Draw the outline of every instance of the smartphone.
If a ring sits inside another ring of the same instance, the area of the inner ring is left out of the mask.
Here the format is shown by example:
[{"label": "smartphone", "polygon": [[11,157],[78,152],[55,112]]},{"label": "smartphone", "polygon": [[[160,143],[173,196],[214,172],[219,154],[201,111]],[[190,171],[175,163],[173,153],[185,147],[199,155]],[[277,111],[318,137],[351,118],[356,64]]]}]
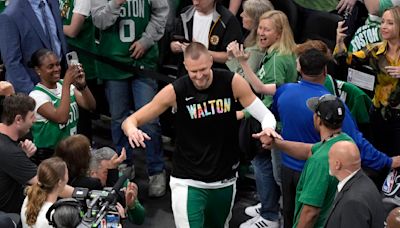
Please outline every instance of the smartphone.
[{"label": "smartphone", "polygon": [[[343,18],[344,22],[342,27],[345,28],[343,27],[348,27],[349,25],[350,17],[350,13],[349,11],[345,11],[343,15]],[[348,30],[349,29],[347,29],[346,34]]]},{"label": "smartphone", "polygon": [[66,56],[67,64],[70,65],[78,65],[79,63],[79,61],[77,53],[74,51],[67,53]]},{"label": "smartphone", "polygon": [[173,35],[172,37],[172,41],[178,41],[184,43],[192,43],[184,37],[185,36],[177,35]]},{"label": "smartphone", "polygon": [[105,225],[103,221],[103,223],[101,227],[108,228],[119,228],[120,226],[120,220],[119,216],[117,212],[110,212],[106,215],[105,220]]}]

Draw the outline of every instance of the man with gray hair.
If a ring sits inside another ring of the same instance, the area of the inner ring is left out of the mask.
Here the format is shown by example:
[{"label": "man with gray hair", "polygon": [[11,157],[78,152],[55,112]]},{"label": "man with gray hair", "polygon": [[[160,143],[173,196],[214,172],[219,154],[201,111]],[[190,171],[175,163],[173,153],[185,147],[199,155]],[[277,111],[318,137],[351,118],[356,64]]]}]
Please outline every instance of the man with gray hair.
[{"label": "man with gray hair", "polygon": [[[117,166],[123,161],[118,161],[120,160],[117,153],[113,149],[109,147],[103,147],[101,148],[92,150],[92,154],[89,165],[88,175],[94,178],[98,178],[103,186],[107,186],[107,183],[111,183],[112,181],[107,181],[108,176],[112,177],[113,180],[118,180],[118,173]],[[108,174],[110,169],[110,175]],[[109,184],[110,186],[113,184]]]}]

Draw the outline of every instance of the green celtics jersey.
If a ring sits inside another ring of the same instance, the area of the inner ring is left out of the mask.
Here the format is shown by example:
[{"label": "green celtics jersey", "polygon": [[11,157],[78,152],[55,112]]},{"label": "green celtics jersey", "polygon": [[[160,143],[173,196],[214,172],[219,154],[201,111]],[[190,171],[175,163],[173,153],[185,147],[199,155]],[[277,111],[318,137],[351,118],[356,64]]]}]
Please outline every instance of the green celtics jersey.
[{"label": "green celtics jersey", "polygon": [[368,19],[366,20],[366,24],[358,28],[355,33],[350,43],[348,51],[352,53],[358,51],[367,46],[367,44],[371,44],[376,43],[381,41],[380,30],[381,18],[373,15],[369,15]]},{"label": "green celtics jersey", "polygon": [[3,10],[4,12],[4,10],[6,6],[6,0],[0,0],[0,14]]},{"label": "green celtics jersey", "polygon": [[[92,18],[90,16],[86,18],[78,35],[74,38],[67,37],[67,42],[71,50],[74,50],[74,47],[77,47],[91,53],[96,54],[97,49],[95,42],[95,28],[92,22]],[[89,56],[83,52],[77,51],[79,58],[79,60],[83,67],[86,75],[86,79],[94,79],[96,76],[96,68],[95,61],[96,61],[93,57]],[[61,14],[63,21],[63,25],[70,25],[71,23],[75,1],[73,0],[59,0]]]},{"label": "green celtics jersey", "polygon": [[[151,8],[150,1],[146,0],[128,0],[121,8],[120,14],[117,20],[112,26],[105,30],[100,31],[100,40],[98,48],[99,54],[124,64],[153,69],[156,68],[158,57],[158,48],[156,44],[149,48],[145,54],[141,58],[136,60],[130,57],[131,53],[129,49],[133,42],[137,41],[145,30],[151,15]],[[128,78],[132,76],[132,72],[127,72],[122,70],[117,67],[101,62],[97,62],[97,69],[99,78],[105,79],[118,80]]]},{"label": "green celtics jersey", "polygon": [[[34,143],[38,148],[49,148],[53,149],[60,140],[64,138],[77,133],[77,124],[79,116],[78,107],[75,96],[72,93],[71,97],[69,115],[70,116],[67,124],[60,124],[47,120],[38,120],[33,124],[32,128],[32,132]],[[61,98],[48,89],[41,84],[37,84],[34,89],[42,92],[48,95],[51,99],[51,101],[56,108],[61,104]],[[62,84],[61,80],[59,83]]]}]

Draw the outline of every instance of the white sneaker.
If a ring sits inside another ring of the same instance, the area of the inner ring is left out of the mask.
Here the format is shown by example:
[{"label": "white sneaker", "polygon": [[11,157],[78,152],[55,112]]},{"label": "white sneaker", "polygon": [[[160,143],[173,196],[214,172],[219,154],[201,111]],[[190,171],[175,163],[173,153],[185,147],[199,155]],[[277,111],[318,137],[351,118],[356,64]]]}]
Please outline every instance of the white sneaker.
[{"label": "white sneaker", "polygon": [[261,203],[258,203],[258,204],[251,206],[245,208],[245,214],[252,217],[258,217],[260,215]]},{"label": "white sneaker", "polygon": [[241,224],[240,224],[239,228],[244,228],[249,227],[253,224],[258,220],[260,216],[255,216],[257,217],[252,217],[254,218],[249,219],[243,223]]},{"label": "white sneaker", "polygon": [[[250,224],[250,222],[248,223],[246,222],[242,224],[241,223],[240,228],[279,228],[279,222],[277,221],[273,221],[267,220],[259,216],[257,220]],[[246,226],[245,224],[246,223]]]}]

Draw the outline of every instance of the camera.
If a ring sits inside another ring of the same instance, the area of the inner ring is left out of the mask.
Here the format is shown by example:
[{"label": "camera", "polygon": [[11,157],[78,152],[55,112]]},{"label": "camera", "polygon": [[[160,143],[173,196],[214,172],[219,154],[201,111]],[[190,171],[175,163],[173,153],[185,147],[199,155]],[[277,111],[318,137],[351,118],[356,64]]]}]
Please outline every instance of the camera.
[{"label": "camera", "polygon": [[[92,190],[90,191],[86,188],[82,188],[76,187],[73,192],[72,199],[62,199],[56,202],[49,210],[46,215],[49,223],[55,227],[57,227],[57,219],[54,218],[57,209],[64,205],[70,206],[75,204],[75,208],[78,208],[81,219],[80,223],[77,227],[81,228],[90,227],[119,227],[120,219],[116,206],[118,199],[123,198],[120,194],[120,190],[123,185],[130,175],[131,168],[125,170],[125,172],[118,180],[112,188],[107,187],[102,190]],[[70,220],[70,218],[63,218],[62,220]]]}]

